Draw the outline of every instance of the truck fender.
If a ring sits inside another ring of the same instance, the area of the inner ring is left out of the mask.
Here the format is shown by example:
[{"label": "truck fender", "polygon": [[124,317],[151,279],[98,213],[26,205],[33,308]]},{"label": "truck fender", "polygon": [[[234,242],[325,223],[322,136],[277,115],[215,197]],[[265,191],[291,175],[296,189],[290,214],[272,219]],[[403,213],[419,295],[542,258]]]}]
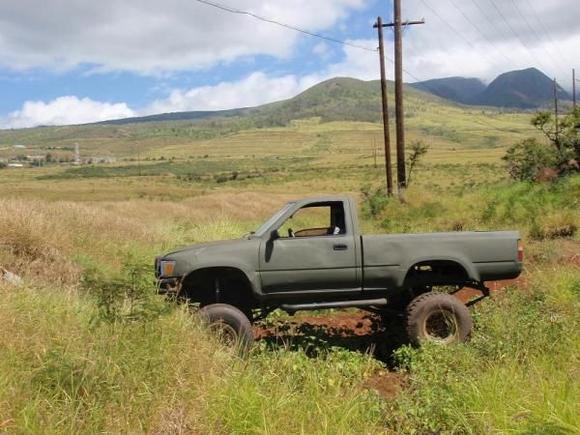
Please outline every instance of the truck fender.
[{"label": "truck fender", "polygon": [[398,285],[402,287],[408,274],[412,267],[420,263],[425,263],[439,261],[446,261],[455,263],[463,268],[470,279],[474,281],[480,281],[480,274],[472,263],[459,257],[451,256],[438,256],[436,257],[419,257],[413,258],[413,260],[405,264],[401,269],[403,273],[400,275]]},{"label": "truck fender", "polygon": [[258,273],[250,268],[246,265],[235,261],[231,262],[225,262],[221,261],[219,262],[211,262],[197,263],[195,268],[191,270],[188,274],[184,276],[182,282],[195,273],[205,269],[215,269],[224,268],[237,270],[244,274],[250,285],[253,294],[257,297],[262,296],[260,278]]}]

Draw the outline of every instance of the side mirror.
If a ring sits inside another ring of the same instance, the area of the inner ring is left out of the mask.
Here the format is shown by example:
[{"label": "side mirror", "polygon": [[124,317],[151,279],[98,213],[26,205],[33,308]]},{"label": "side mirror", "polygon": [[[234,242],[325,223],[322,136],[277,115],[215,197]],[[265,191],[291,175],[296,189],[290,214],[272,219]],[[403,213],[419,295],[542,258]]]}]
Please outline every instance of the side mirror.
[{"label": "side mirror", "polygon": [[270,234],[270,240],[272,240],[272,241],[280,238],[280,236],[278,230],[272,230]]}]

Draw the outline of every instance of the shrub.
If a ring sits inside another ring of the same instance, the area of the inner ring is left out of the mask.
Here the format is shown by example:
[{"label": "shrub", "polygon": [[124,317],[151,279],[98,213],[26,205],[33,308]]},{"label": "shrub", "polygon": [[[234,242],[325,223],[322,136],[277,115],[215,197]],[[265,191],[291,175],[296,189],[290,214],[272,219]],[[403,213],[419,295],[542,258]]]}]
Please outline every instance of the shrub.
[{"label": "shrub", "polygon": [[540,170],[547,167],[553,166],[556,162],[556,156],[554,151],[547,146],[538,142],[537,140],[528,138],[510,147],[503,158],[507,163],[507,169],[510,176],[514,179],[521,181],[529,181],[534,180]]},{"label": "shrub", "polygon": [[384,189],[378,188],[373,190],[371,186],[364,186],[361,190],[364,199],[363,208],[363,212],[368,216],[375,218],[382,212],[389,203],[390,199],[383,190]]},{"label": "shrub", "polygon": [[83,278],[83,287],[95,297],[98,308],[97,314],[93,320],[97,322],[103,321],[111,323],[139,321],[147,321],[157,317],[168,310],[170,305],[165,303],[156,295],[150,264],[142,262],[129,258],[125,264],[121,273],[117,275],[97,269],[88,269]]}]

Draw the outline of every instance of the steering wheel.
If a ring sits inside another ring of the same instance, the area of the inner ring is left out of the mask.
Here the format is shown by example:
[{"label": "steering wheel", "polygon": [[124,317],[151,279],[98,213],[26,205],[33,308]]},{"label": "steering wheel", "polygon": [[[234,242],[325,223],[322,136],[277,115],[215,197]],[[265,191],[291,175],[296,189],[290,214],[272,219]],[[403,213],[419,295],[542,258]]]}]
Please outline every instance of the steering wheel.
[{"label": "steering wheel", "polygon": [[294,238],[295,236],[294,231],[290,228],[288,228],[288,237],[290,238]]}]

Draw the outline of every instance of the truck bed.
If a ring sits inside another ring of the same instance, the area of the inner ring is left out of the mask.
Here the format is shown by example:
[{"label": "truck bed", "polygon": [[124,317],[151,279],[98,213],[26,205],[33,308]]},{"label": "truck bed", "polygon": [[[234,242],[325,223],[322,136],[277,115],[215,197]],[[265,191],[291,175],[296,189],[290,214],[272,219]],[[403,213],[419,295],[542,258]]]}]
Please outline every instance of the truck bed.
[{"label": "truck bed", "polygon": [[365,287],[382,286],[387,276],[387,286],[400,287],[408,271],[416,264],[433,260],[454,262],[462,266],[470,278],[476,281],[482,281],[508,279],[516,277],[521,273],[522,264],[518,260],[518,242],[521,236],[515,231],[499,231],[495,232],[451,232],[416,234],[378,235],[361,235]]}]

